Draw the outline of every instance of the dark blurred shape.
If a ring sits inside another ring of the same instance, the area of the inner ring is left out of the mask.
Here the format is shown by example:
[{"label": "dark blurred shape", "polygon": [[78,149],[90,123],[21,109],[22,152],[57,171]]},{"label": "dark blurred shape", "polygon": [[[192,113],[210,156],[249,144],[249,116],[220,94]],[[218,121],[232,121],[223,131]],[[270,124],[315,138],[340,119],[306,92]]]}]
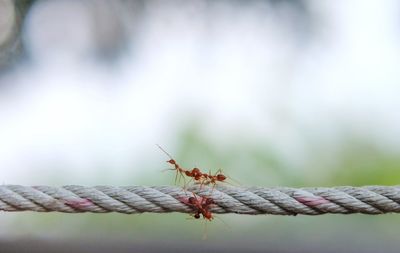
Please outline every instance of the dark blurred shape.
[{"label": "dark blurred shape", "polygon": [[108,60],[114,60],[120,55],[125,47],[126,43],[132,35],[131,33],[136,26],[138,16],[138,12],[141,12],[142,5],[141,1],[130,1],[126,2],[120,1],[95,0],[90,2],[89,4],[93,18],[93,26],[95,35],[96,47],[96,52],[99,57]]},{"label": "dark blurred shape", "polygon": [[[274,16],[277,20],[276,24],[280,27],[288,30],[290,34],[296,35],[294,37],[300,45],[306,44],[311,39],[316,28],[316,21],[311,10],[311,5],[310,1],[300,0],[238,0],[234,1],[228,0],[221,0],[228,6],[233,6],[236,4],[245,8],[252,5],[267,6],[265,14],[267,16]],[[222,1],[207,1],[211,4]]]},{"label": "dark blurred shape", "polygon": [[302,0],[268,0],[279,18],[281,18],[284,25],[288,26],[291,32],[296,35],[296,37],[300,43],[308,42],[311,38],[315,29],[315,21],[310,9],[310,2]]},{"label": "dark blurred shape", "polygon": [[26,0],[19,1],[5,0],[0,0],[0,71],[3,71],[18,61],[23,53],[23,50],[20,38],[20,34],[22,23],[26,13],[34,1]]},{"label": "dark blurred shape", "polygon": [[[124,50],[135,41],[135,33],[142,28],[141,23],[148,8],[163,8],[162,2],[154,1],[145,2],[141,0],[131,1],[116,0],[116,1],[95,0],[89,1],[44,1],[26,0],[22,1],[0,0],[0,69],[17,61],[27,47],[29,51],[37,49],[37,43],[51,51],[53,47],[63,48],[63,44],[52,40],[56,37],[61,35],[66,44],[70,40],[79,40],[79,33],[86,30],[89,41],[86,57],[91,56],[97,59],[102,59],[106,62],[119,58]],[[246,8],[259,3],[266,10],[265,15],[271,15],[279,20],[278,24],[281,28],[289,30],[290,34],[295,34],[295,38],[300,44],[310,38],[313,24],[309,4],[305,1],[277,0],[269,0],[265,1],[218,1],[214,2],[204,1],[198,1],[205,3],[210,8],[215,7],[219,2],[226,6],[235,6],[239,8]],[[79,19],[83,13],[89,22],[76,27],[74,34],[69,31]],[[27,29],[28,37],[22,45],[20,35],[22,26]],[[79,5],[83,12],[79,13],[75,12],[70,8],[63,8],[75,5]],[[179,6],[181,1],[168,1],[169,6]],[[24,19],[29,13],[28,20]],[[33,19],[29,17],[32,13]],[[34,11],[31,13],[31,6]]]},{"label": "dark blurred shape", "polygon": [[34,61],[39,61],[55,59],[65,56],[83,60],[93,58],[97,61],[103,59],[107,61],[116,58],[119,54],[124,44],[127,40],[127,29],[132,23],[132,18],[128,18],[135,12],[133,7],[127,8],[128,5],[120,1],[36,1],[28,14],[24,24],[24,45],[28,50],[30,58]]}]

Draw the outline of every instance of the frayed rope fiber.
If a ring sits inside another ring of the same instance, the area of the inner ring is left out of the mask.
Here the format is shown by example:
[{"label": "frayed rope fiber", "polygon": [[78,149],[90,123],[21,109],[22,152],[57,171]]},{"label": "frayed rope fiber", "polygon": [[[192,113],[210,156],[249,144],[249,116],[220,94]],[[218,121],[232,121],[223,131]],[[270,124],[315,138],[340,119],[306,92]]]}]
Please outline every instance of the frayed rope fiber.
[{"label": "frayed rope fiber", "polygon": [[179,187],[165,186],[155,186],[151,187],[139,186],[99,186],[89,187],[74,185],[69,185],[61,187],[39,186],[0,185],[0,211],[18,211],[53,212],[78,213],[86,212],[99,213],[115,212],[129,214],[148,212],[161,213],[176,212],[193,213],[193,209],[187,204],[187,199],[195,194],[213,198],[215,204],[209,209],[214,213],[231,213],[256,215],[261,214],[286,215],[317,215],[330,213],[343,214],[359,213],[368,214],[400,213],[400,186],[374,186],[352,187],[312,188],[297,188],[277,187],[273,188],[251,187],[226,187],[218,186],[213,189],[205,186],[201,189],[197,184],[185,190]]}]

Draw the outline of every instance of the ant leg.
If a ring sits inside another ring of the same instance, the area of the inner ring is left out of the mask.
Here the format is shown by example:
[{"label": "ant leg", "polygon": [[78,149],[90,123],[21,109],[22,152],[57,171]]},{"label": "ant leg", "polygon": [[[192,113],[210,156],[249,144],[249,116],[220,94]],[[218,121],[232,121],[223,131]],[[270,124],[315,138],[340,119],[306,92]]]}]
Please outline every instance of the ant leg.
[{"label": "ant leg", "polygon": [[187,183],[187,185],[185,182],[183,189],[186,193],[187,187],[187,186],[193,179],[194,178],[190,178],[190,179]]},{"label": "ant leg", "polygon": [[183,188],[185,192],[186,190],[186,180],[184,175],[181,171],[180,176],[183,180]]},{"label": "ant leg", "polygon": [[177,170],[175,169],[167,168],[165,169],[164,169],[160,172],[165,172],[171,170]]},{"label": "ant leg", "polygon": [[206,183],[206,179],[203,179],[200,183],[200,189],[201,191],[203,187]]},{"label": "ant leg", "polygon": [[175,177],[174,184],[177,185],[178,174],[178,170],[175,175]]},{"label": "ant leg", "polygon": [[210,194],[211,196],[213,192],[216,187],[216,182],[214,182],[211,190]]},{"label": "ant leg", "polygon": [[207,219],[205,219],[204,222],[205,222],[204,225],[203,235],[202,240],[206,240],[208,236],[207,235],[207,231],[208,233],[207,228]]},{"label": "ant leg", "polygon": [[223,170],[222,169],[218,169],[215,173],[214,176],[215,174],[215,176],[219,174],[223,174]]},{"label": "ant leg", "polygon": [[181,168],[177,168],[175,179],[175,185],[178,185],[180,182],[181,178],[184,178],[183,173]]}]

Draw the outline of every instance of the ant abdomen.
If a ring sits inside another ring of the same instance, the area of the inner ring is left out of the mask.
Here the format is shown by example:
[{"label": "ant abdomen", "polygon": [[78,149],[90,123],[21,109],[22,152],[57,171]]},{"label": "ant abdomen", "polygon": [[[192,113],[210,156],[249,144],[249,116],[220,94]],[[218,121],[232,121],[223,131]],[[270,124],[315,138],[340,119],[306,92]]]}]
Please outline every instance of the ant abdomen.
[{"label": "ant abdomen", "polygon": [[226,176],[222,174],[219,174],[215,177],[217,177],[217,181],[224,181],[226,178]]}]

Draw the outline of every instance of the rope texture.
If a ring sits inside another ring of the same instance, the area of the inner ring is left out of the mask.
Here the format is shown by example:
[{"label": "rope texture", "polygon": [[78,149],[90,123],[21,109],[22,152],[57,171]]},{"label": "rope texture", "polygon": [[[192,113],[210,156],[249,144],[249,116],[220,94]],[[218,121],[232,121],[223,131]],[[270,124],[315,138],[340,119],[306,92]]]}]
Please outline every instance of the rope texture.
[{"label": "rope texture", "polygon": [[122,187],[108,186],[98,186],[90,187],[71,185],[61,187],[39,186],[0,185],[0,211],[21,211],[77,213],[88,212],[99,213],[116,212],[130,214],[148,212],[161,213],[176,212],[191,213],[195,212],[187,202],[188,198],[193,196],[193,192],[200,196],[208,196],[214,199],[215,203],[210,210],[215,213],[231,213],[256,215],[261,214],[286,215],[317,215],[330,213],[341,214],[361,213],[366,214],[400,213],[400,186],[335,187],[331,188],[289,188],[283,187],[271,188],[251,187],[247,188],[231,187],[217,187],[213,189],[206,187],[200,190],[198,186],[193,186],[185,191],[180,187],[162,186],[147,187],[141,186],[126,186]]}]

